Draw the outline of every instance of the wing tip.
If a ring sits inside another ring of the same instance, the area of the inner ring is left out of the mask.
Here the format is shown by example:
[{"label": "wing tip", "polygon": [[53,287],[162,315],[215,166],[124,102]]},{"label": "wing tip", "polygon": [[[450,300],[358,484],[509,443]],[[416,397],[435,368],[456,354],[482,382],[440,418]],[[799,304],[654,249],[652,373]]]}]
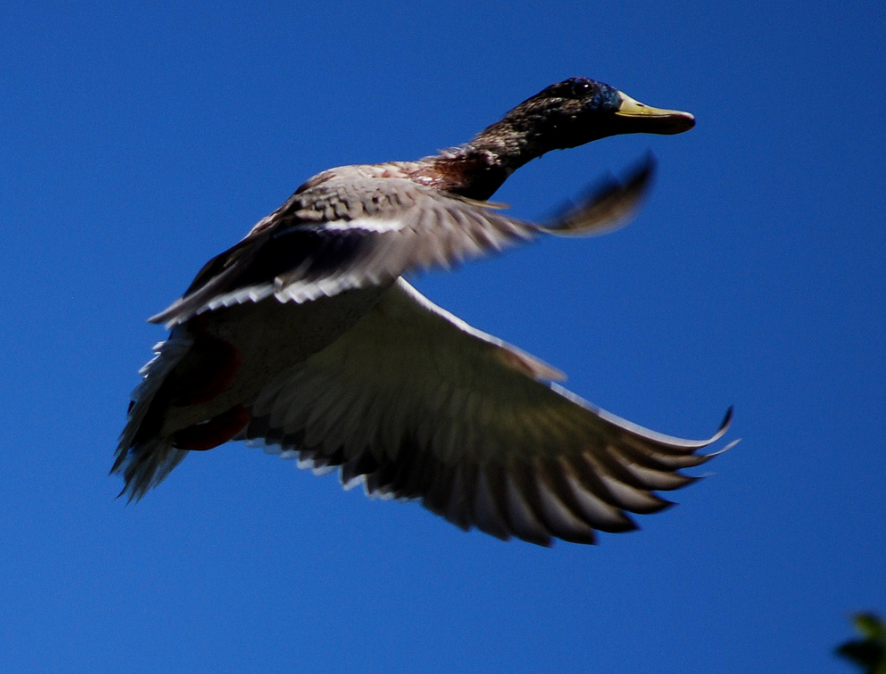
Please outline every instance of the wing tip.
[{"label": "wing tip", "polygon": [[[729,405],[717,431],[705,444],[708,445],[715,443],[725,435],[732,423],[734,415],[734,405]],[[728,444],[727,447],[707,456],[714,456],[728,450],[730,448],[735,446],[740,440],[736,440]]]},{"label": "wing tip", "polygon": [[577,203],[568,201],[546,225],[536,225],[537,230],[551,235],[568,237],[583,236],[590,236],[611,231],[628,223],[633,217],[650,191],[657,167],[657,160],[650,150],[643,157],[627,169],[624,178],[619,179],[609,174],[597,183],[586,189]]}]

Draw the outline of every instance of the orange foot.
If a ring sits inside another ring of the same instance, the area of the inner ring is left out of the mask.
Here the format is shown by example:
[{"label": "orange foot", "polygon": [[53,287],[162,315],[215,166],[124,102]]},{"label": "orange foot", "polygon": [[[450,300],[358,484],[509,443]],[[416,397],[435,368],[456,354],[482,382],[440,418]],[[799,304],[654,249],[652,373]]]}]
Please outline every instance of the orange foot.
[{"label": "orange foot", "polygon": [[223,444],[231,439],[245,427],[249,420],[249,413],[242,404],[238,404],[220,415],[177,431],[172,437],[172,445],[178,449],[191,450],[208,450]]},{"label": "orange foot", "polygon": [[180,406],[196,405],[210,401],[228,388],[233,380],[242,362],[242,354],[231,343],[207,334],[198,332],[191,350],[173,374],[171,403]]}]

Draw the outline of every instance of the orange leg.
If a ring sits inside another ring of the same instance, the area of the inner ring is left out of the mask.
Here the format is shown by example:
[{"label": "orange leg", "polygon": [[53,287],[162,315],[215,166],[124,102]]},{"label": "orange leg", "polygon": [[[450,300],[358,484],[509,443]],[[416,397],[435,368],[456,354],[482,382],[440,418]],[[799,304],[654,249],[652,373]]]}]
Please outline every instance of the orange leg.
[{"label": "orange leg", "polygon": [[177,431],[172,437],[172,445],[179,449],[192,450],[208,450],[223,444],[232,438],[245,427],[249,420],[249,413],[242,404],[238,404],[220,415]]},{"label": "orange leg", "polygon": [[190,352],[174,373],[173,394],[171,402],[176,405],[183,406],[198,404],[210,401],[229,387],[242,363],[242,354],[228,342],[206,334],[198,334]]},{"label": "orange leg", "polygon": [[[191,321],[190,327],[196,339],[188,354],[176,369],[170,381],[172,405],[180,406],[198,405],[213,400],[230,386],[242,362],[242,354],[231,343],[207,333],[205,317],[199,316]],[[208,450],[225,443],[243,429],[249,420],[249,413],[241,403],[222,413],[180,430],[172,436],[172,444],[179,449],[196,450]]]},{"label": "orange leg", "polygon": [[[198,316],[190,322],[189,327],[194,337],[193,346],[161,386],[136,434],[133,445],[146,440],[160,432],[167,409],[170,405],[182,407],[201,404],[211,401],[229,388],[242,362],[242,355],[237,348],[228,342],[208,333],[206,316]],[[174,447],[189,450],[207,450],[225,443],[242,430],[249,421],[249,413],[241,403],[220,414],[177,431],[170,437]],[[130,411],[134,403],[130,402]]]}]

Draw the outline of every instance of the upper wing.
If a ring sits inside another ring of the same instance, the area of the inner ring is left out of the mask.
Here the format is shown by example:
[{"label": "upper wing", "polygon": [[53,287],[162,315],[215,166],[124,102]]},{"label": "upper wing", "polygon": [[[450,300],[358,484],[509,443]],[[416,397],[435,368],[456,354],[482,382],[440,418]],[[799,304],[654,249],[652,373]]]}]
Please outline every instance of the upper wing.
[{"label": "upper wing", "polygon": [[507,242],[532,236],[534,227],[498,213],[483,205],[402,179],[334,178],[296,194],[279,210],[258,224],[244,240],[206,265],[182,299],[149,320],[153,322],[179,323],[197,313],[248,301],[257,301],[273,295],[280,301],[302,302],[370,285],[387,285],[409,269],[451,265],[462,259],[501,249]]},{"label": "upper wing", "polygon": [[348,170],[338,170],[301,188],[276,212],[259,222],[243,240],[206,264],[183,296],[149,321],[174,325],[204,311],[274,296],[280,301],[302,302],[372,285],[385,286],[407,271],[435,266],[447,267],[464,259],[499,250],[508,243],[531,238],[539,231],[555,233],[587,233],[626,216],[641,198],[652,170],[650,159],[623,184],[614,181],[548,226],[541,226],[507,217],[485,202],[473,201],[401,178],[368,177]]},{"label": "upper wing", "polygon": [[730,418],[709,441],[686,441],[650,432],[598,409],[556,385],[538,380],[556,377],[558,373],[531,356],[473,328],[429,302],[401,278],[348,334],[264,388],[254,402],[245,436],[317,470],[340,468],[345,484],[364,479],[368,493],[399,498],[420,499],[425,506],[465,529],[475,526],[500,538],[517,537],[547,546],[553,537],[579,542],[594,542],[593,530],[624,531],[635,527],[625,512],[646,513],[662,510],[669,503],[650,492],[681,487],[694,479],[677,473],[678,469],[699,465],[711,456],[694,453],[722,437]]}]

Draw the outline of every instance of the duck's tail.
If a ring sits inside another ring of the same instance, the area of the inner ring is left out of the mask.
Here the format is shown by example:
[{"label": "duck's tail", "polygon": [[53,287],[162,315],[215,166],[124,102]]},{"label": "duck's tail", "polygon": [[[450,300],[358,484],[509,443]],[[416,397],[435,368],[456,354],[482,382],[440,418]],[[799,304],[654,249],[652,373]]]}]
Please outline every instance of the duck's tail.
[{"label": "duck's tail", "polygon": [[164,436],[159,433],[160,420],[157,411],[166,407],[158,398],[163,396],[162,385],[171,372],[193,346],[193,339],[181,329],[175,329],[167,340],[154,346],[155,357],[140,370],[143,379],[133,392],[126,426],[121,434],[111,474],[121,474],[126,482],[119,496],[128,495],[128,500],[139,500],[146,492],[160,483],[187,455],[188,450],[174,447],[171,436]]}]

